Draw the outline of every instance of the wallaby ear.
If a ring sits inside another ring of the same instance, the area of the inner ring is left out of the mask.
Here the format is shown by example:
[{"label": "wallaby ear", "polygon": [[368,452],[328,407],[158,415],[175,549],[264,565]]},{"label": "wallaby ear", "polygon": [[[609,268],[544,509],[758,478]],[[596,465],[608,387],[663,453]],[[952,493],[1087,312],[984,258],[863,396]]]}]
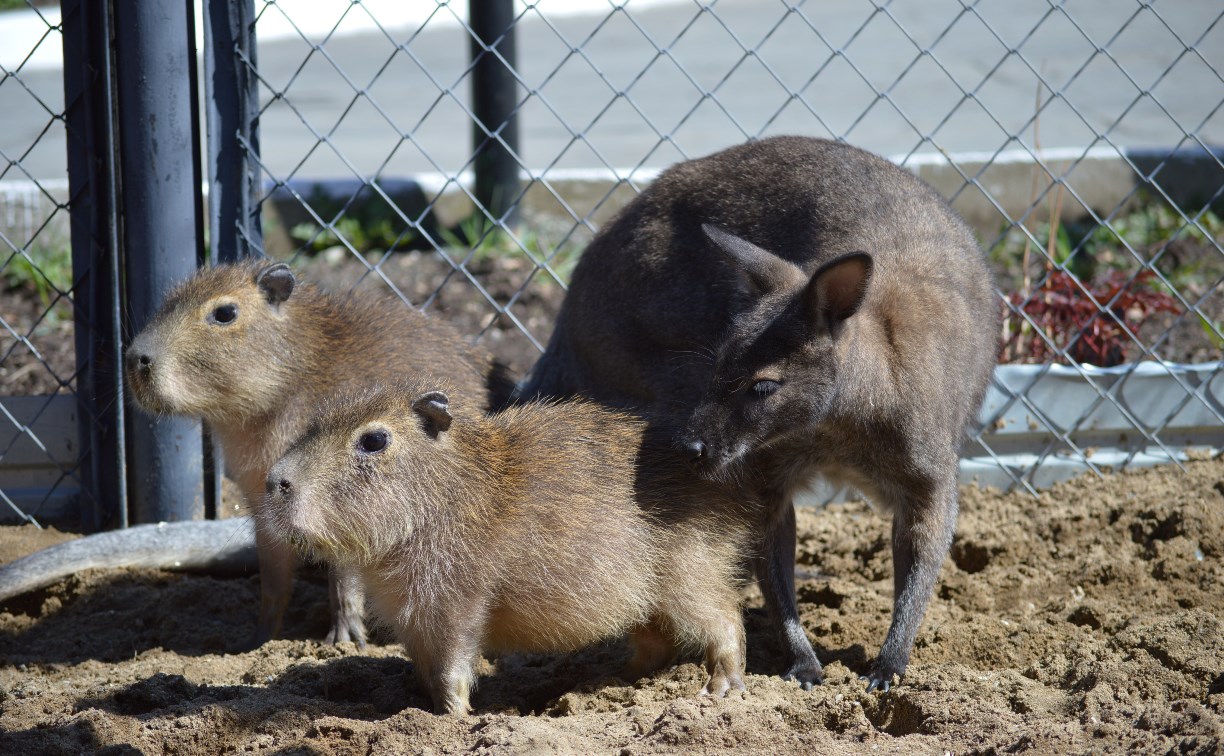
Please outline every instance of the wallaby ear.
[{"label": "wallaby ear", "polygon": [[420,396],[414,401],[412,407],[424,420],[426,432],[432,437],[436,438],[441,433],[450,429],[453,418],[449,411],[449,400],[446,394],[440,391],[431,391]]},{"label": "wallaby ear", "polygon": [[256,281],[257,285],[269,303],[273,305],[278,305],[288,299],[292,293],[296,284],[296,280],[291,269],[285,263],[277,263],[263,269],[258,275]]},{"label": "wallaby ear", "polygon": [[702,225],[703,232],[716,248],[730,258],[739,274],[745,293],[754,296],[760,296],[793,284],[796,279],[801,279],[802,275],[797,266],[750,242],[713,225],[707,223]]},{"label": "wallaby ear", "polygon": [[822,318],[831,327],[855,314],[864,300],[873,270],[873,258],[865,252],[854,252],[836,258],[822,265],[813,275],[805,293],[809,311],[814,318]]}]

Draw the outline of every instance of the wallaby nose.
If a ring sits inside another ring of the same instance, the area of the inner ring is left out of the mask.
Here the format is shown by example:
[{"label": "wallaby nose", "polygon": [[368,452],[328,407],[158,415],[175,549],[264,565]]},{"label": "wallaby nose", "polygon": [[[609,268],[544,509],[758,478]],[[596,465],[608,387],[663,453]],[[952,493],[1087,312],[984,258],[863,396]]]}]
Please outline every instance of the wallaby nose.
[{"label": "wallaby nose", "polygon": [[693,439],[684,444],[683,449],[687,457],[689,464],[696,466],[704,462],[707,456],[708,449],[705,443],[699,439]]}]

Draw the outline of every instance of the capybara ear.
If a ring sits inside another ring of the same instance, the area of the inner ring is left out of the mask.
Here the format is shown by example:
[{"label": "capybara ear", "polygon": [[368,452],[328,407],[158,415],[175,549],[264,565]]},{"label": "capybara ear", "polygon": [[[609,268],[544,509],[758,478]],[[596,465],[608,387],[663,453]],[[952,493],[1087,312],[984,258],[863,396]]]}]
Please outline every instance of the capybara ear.
[{"label": "capybara ear", "polygon": [[256,280],[257,285],[269,303],[273,305],[278,305],[288,299],[294,290],[296,280],[291,269],[285,263],[276,263],[262,270]]},{"label": "capybara ear", "polygon": [[855,314],[864,300],[873,271],[873,258],[865,252],[855,252],[838,257],[821,266],[813,276],[805,294],[809,311],[814,318],[820,318],[831,327]]},{"label": "capybara ear", "polygon": [[449,430],[452,422],[452,416],[449,411],[449,400],[446,394],[440,391],[432,391],[419,396],[413,403],[413,409],[423,418],[426,432],[435,439],[440,433]]}]

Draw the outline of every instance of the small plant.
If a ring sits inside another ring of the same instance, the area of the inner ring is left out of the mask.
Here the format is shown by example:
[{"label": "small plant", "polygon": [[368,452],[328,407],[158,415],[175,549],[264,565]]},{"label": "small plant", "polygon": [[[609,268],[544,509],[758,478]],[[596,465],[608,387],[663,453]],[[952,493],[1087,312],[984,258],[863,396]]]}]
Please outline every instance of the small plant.
[{"label": "small plant", "polygon": [[[1126,331],[1137,334],[1147,320],[1160,312],[1178,314],[1182,312],[1172,296],[1153,287],[1155,272],[1143,270],[1131,280],[1126,272],[1113,270],[1083,286],[1070,273],[1054,269],[1030,297],[1015,293],[1009,296],[1005,315],[1004,344],[1000,362],[1040,363],[1048,360],[1071,361],[1101,366],[1112,366],[1125,362],[1132,340]],[[1109,309],[1100,311],[1094,300]],[[1025,313],[1032,322],[1025,320],[1017,311]],[[1033,332],[1034,324],[1045,337]]]},{"label": "small plant", "polygon": [[50,246],[30,246],[25,253],[14,252],[0,271],[7,287],[14,289],[24,289],[35,292],[44,306],[50,306],[55,291],[67,291],[72,285],[72,260],[71,249],[66,244]]},{"label": "small plant", "polygon": [[397,233],[390,218],[386,218],[366,223],[357,218],[346,216],[334,222],[331,228],[322,228],[312,223],[298,224],[291,229],[291,236],[311,252],[317,253],[343,244],[341,237],[358,252],[364,254],[371,251],[381,252],[406,249],[413,238],[413,234],[409,232],[401,234]]},{"label": "small plant", "polygon": [[579,255],[571,245],[561,245],[548,252],[548,245],[539,234],[529,228],[516,229],[515,235],[490,221],[483,213],[474,213],[453,229],[444,229],[440,233],[442,239],[448,247],[460,250],[469,250],[468,261],[482,266],[497,258],[528,257],[537,267],[547,263],[562,281],[567,281]]}]

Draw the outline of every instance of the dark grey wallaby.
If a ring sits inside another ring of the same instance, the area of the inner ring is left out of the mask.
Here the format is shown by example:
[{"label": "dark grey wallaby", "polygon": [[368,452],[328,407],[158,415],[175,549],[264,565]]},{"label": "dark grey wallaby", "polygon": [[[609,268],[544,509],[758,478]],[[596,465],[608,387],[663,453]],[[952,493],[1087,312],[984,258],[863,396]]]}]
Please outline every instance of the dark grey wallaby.
[{"label": "dark grey wallaby", "polygon": [[674,429],[677,445],[703,477],[717,479],[767,503],[755,573],[792,657],[785,676],[808,687],[822,680],[822,668],[800,624],[794,593],[795,521],[792,496],[818,476],[853,485],[893,516],[894,613],[882,650],[867,672],[869,689],[884,688],[905,671],[912,645],[952,538],[957,512],[957,459],[966,426],[976,414],[996,358],[1000,314],[984,257],[966,225],[929,186],[891,162],[848,145],[805,137],[778,137],[742,145],[668,169],[591,242],[578,265],[546,352],[519,393],[522,397],[584,395],[615,405],[635,407]]}]

